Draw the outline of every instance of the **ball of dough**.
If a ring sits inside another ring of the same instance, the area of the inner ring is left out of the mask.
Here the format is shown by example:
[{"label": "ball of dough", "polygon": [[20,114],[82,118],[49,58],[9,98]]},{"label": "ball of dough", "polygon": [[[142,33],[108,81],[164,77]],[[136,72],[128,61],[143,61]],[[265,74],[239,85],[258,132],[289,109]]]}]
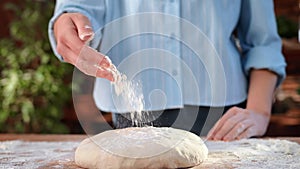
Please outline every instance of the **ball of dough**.
[{"label": "ball of dough", "polygon": [[86,168],[93,168],[106,169],[110,168],[115,169],[121,169],[158,168],[182,168],[195,166],[201,163],[207,158],[208,150],[206,146],[199,136],[187,131],[165,127],[132,127],[122,129],[110,130],[86,139],[81,142],[75,153],[75,161],[77,165]]}]

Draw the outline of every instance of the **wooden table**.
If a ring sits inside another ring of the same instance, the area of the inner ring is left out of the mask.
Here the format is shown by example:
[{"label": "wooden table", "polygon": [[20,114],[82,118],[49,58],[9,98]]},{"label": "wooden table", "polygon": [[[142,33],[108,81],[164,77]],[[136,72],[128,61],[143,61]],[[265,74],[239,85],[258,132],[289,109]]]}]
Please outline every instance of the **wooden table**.
[{"label": "wooden table", "polygon": [[[15,169],[21,168],[60,168],[77,169],[81,168],[77,166],[74,161],[74,154],[76,146],[84,139],[88,137],[87,135],[66,135],[44,134],[0,134],[0,141],[2,142],[11,141],[15,141],[20,144],[16,146],[22,146],[22,143],[28,144],[29,143],[36,144],[38,148],[34,152],[31,145],[28,151],[24,150],[13,152],[14,153],[8,152],[1,153],[1,143],[0,146],[0,168],[4,166],[7,168],[7,164],[9,164],[8,160],[15,161],[10,157],[18,155],[27,156],[38,156],[39,152],[43,149],[50,152],[53,151],[58,151],[58,155],[60,150],[62,154],[68,154],[67,156],[63,155],[56,158],[56,157],[46,160],[34,160],[40,162],[35,165],[35,161],[29,161],[33,164],[30,167],[26,164],[24,164],[28,159],[24,162],[20,161],[15,162],[10,165],[13,165],[8,168],[17,168]],[[66,143],[70,143],[68,144],[71,149],[64,149],[61,151],[59,146],[54,146],[57,148],[53,148],[53,145],[59,144],[63,144]],[[43,145],[48,145],[51,144],[49,147]],[[48,154],[47,152],[43,154]],[[5,145],[4,148],[5,151]],[[22,166],[25,165],[25,167]],[[34,159],[36,158],[31,158]]]},{"label": "wooden table", "polygon": [[[47,134],[0,134],[0,141],[16,140],[31,141],[81,141],[89,136],[85,135],[65,135]],[[300,137],[265,137],[262,139],[273,138],[283,139],[296,142],[300,144]]]},{"label": "wooden table", "polygon": [[[73,145],[72,149],[67,150],[69,151],[63,150],[62,153],[69,153],[69,160],[66,161],[64,158],[55,160],[50,162],[50,164],[48,160],[46,165],[40,166],[37,168],[65,168],[76,169],[80,168],[75,164],[74,159],[74,152],[77,145],[84,139],[88,137],[87,135],[46,135],[26,134],[0,134],[0,141],[8,141],[21,140],[25,142],[25,143],[29,143],[36,144],[45,142],[54,145],[57,143],[61,145],[65,143],[71,145]],[[276,137],[279,139],[283,139],[291,141],[296,142],[300,145],[300,137]],[[1,143],[0,146],[0,169],[2,165],[3,164],[1,160],[5,159],[6,154],[4,153],[1,154]],[[22,163],[17,163],[17,166],[23,166],[21,165],[25,163],[20,162]],[[49,147],[44,147],[44,149],[52,149]],[[61,151],[57,148],[55,148],[56,150],[54,151]],[[6,161],[6,166],[9,162],[10,161]],[[21,154],[26,156],[27,153],[26,153]],[[29,155],[32,154],[32,150],[29,154]],[[227,168],[234,168],[232,167],[224,167]],[[15,165],[11,167],[14,169]],[[268,138],[264,138],[262,139],[266,139]],[[26,150],[26,148],[23,149]]]},{"label": "wooden table", "polygon": [[0,141],[16,140],[31,141],[81,141],[89,136],[85,135],[66,135],[48,134],[0,134]]}]

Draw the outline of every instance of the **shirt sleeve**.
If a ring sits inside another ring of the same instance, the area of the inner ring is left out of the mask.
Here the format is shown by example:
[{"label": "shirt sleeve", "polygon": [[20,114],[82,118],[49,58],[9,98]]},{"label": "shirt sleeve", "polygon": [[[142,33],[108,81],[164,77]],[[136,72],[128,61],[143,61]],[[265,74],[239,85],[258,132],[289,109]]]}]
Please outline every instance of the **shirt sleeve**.
[{"label": "shirt sleeve", "polygon": [[277,29],[274,11],[274,6],[272,0],[242,0],[241,8],[240,17],[237,29],[243,56],[242,57],[243,64],[243,68],[247,76],[251,69],[267,69],[277,74],[278,76],[278,80],[276,86],[279,86],[284,79],[286,75],[285,70],[286,64],[283,56],[281,50],[281,39],[277,33]]},{"label": "shirt sleeve", "polygon": [[57,53],[56,46],[56,41],[54,35],[53,27],[54,23],[59,16],[64,13],[78,12],[86,16],[90,20],[93,29],[97,38],[97,39],[101,39],[101,32],[100,30],[102,26],[103,28],[104,22],[105,8],[105,4],[104,0],[87,0],[89,1],[83,0],[56,0],[56,4],[54,14],[52,18],[50,19],[48,27],[48,33],[50,41],[50,43],[55,55],[63,62],[63,58]]}]

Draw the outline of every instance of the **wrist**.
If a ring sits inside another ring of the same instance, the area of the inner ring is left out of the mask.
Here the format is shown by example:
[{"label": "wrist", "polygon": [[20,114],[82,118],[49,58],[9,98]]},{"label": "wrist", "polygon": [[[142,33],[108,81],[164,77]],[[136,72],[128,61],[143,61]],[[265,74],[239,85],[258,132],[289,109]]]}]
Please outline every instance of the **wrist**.
[{"label": "wrist", "polygon": [[266,117],[270,117],[271,115],[271,108],[259,106],[260,107],[256,106],[250,105],[247,104],[246,109],[255,113],[257,113],[265,116]]}]

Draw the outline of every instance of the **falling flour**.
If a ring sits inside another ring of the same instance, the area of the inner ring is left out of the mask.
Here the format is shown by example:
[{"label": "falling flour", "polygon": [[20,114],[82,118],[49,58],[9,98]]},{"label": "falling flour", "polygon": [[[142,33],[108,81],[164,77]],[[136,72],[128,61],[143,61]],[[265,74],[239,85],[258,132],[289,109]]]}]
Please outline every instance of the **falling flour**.
[{"label": "falling flour", "polygon": [[107,56],[106,58],[110,63],[111,66],[106,70],[110,71],[112,73],[114,80],[114,82],[112,82],[114,89],[115,93],[120,101],[121,106],[126,108],[125,109],[130,113],[130,117],[132,122],[132,126],[143,126],[143,121],[147,121],[144,119],[146,118],[148,114],[144,109],[144,98],[142,90],[142,86],[140,82],[127,79],[126,75],[118,71],[115,65],[111,63],[110,59]]}]

